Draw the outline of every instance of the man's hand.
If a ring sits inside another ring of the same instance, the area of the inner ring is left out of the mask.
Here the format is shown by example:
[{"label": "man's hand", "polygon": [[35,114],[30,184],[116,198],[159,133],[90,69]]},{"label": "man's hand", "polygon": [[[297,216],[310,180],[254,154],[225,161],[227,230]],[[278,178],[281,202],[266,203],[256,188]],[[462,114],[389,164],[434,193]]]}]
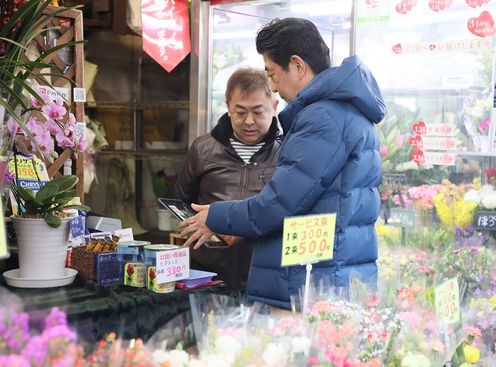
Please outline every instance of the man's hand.
[{"label": "man's hand", "polygon": [[208,215],[209,205],[203,205],[191,204],[192,209],[198,212],[195,216],[189,218],[181,222],[180,222],[179,226],[183,231],[179,234],[184,237],[188,237],[187,241],[185,242],[184,246],[189,246],[196,241],[197,241],[193,249],[197,249],[202,246],[205,242],[211,238],[214,234],[206,225],[206,220]]}]

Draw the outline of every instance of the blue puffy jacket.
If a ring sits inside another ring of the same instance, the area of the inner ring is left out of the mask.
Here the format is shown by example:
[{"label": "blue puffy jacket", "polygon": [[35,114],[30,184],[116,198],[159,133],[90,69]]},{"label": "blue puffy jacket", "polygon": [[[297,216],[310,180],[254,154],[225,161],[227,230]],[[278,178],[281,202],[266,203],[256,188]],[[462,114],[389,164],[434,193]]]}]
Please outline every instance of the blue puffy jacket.
[{"label": "blue puffy jacket", "polygon": [[271,180],[259,194],[244,200],[211,203],[206,225],[216,233],[242,236],[253,239],[254,249],[246,292],[249,299],[280,307],[290,308],[290,294],[297,294],[305,279],[305,266],[281,267],[283,218],[298,215],[325,213],[337,213],[333,260],[314,264],[312,275],[329,277],[332,284],[339,286],[347,286],[351,269],[373,282],[377,276],[377,240],[374,225],[379,213],[380,197],[378,189],[381,179],[381,159],[379,153],[380,142],[374,125],[382,120],[386,113],[386,108],[376,81],[370,71],[362,64],[358,57],[354,56],[344,60],[341,66],[328,69],[318,74],[279,115],[285,136],[276,169]]}]

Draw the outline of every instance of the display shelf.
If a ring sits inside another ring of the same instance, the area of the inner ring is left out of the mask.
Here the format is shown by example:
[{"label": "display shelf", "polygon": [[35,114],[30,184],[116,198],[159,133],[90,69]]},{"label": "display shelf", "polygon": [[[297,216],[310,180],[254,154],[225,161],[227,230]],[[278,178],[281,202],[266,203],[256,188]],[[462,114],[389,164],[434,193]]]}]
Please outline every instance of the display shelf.
[{"label": "display shelf", "polygon": [[100,102],[88,102],[86,105],[87,108],[91,108],[93,109],[97,108],[108,109],[128,109],[133,110],[137,109],[141,110],[146,109],[148,110],[153,109],[189,109],[189,101],[178,101],[156,102],[137,103],[129,102],[117,102],[104,101]]},{"label": "display shelf", "polygon": [[142,156],[163,156],[165,153],[168,156],[183,156],[187,154],[187,150],[169,149],[163,149],[159,150],[153,149],[154,150],[142,150],[138,151],[132,150],[102,150],[97,153],[99,155],[119,155]]}]

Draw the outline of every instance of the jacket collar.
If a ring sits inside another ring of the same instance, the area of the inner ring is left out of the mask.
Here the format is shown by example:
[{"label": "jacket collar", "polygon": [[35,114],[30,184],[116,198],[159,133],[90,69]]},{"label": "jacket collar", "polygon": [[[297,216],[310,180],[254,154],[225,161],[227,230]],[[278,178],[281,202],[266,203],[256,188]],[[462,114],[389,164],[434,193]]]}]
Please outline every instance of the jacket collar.
[{"label": "jacket collar", "polygon": [[[216,140],[226,147],[230,145],[229,139],[233,136],[233,131],[231,122],[230,118],[227,112],[219,119],[217,124],[211,132],[211,136]],[[274,116],[272,123],[266,136],[262,141],[265,142],[264,147],[268,145],[273,143],[279,135],[279,129],[277,120]]]}]

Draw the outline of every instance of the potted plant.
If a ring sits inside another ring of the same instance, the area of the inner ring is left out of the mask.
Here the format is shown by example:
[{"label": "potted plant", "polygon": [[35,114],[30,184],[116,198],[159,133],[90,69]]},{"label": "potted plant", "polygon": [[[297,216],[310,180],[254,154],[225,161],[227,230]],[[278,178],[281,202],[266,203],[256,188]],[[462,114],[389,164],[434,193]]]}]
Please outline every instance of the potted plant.
[{"label": "potted plant", "polygon": [[[152,176],[152,185],[154,193],[157,198],[175,198],[175,185],[177,178],[177,174],[167,174],[164,170],[160,170]],[[178,221],[170,214],[168,210],[161,208],[157,208],[158,228],[159,230],[166,231],[177,230]]]},{"label": "potted plant", "polygon": [[75,209],[87,211],[91,209],[84,205],[72,205],[71,202],[77,194],[74,188],[78,181],[77,176],[72,175],[57,177],[47,183],[37,192],[18,186],[13,183],[8,184],[18,205],[18,214],[11,217],[16,234],[19,253],[19,277],[31,279],[55,279],[65,276],[65,263],[71,217],[66,214],[63,209]]}]

